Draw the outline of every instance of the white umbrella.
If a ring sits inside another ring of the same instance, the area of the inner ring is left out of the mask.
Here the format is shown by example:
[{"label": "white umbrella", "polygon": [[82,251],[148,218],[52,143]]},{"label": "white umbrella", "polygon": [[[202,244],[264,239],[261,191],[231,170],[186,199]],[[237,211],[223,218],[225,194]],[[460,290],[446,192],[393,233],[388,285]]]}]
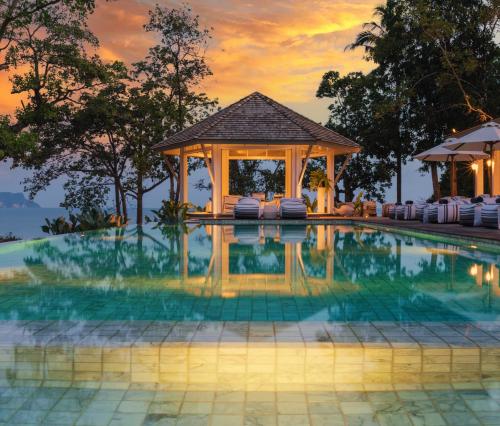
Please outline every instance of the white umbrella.
[{"label": "white umbrella", "polygon": [[455,141],[447,145],[450,149],[457,150],[466,149],[471,150],[489,152],[491,162],[490,173],[490,191],[493,196],[493,153],[500,145],[500,118],[478,126],[477,126],[454,135]]},{"label": "white umbrella", "polygon": [[455,142],[455,138],[449,138],[443,143],[428,150],[414,156],[414,158],[422,161],[451,162],[450,179],[451,196],[457,196],[456,161],[474,161],[480,159],[488,158],[488,155],[480,151],[455,151],[448,148],[451,144]]}]

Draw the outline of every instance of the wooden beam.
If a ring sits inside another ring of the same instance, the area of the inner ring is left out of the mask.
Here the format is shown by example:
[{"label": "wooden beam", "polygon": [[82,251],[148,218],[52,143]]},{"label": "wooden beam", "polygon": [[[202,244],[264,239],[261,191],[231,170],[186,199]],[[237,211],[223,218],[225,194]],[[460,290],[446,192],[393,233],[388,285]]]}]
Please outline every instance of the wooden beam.
[{"label": "wooden beam", "polygon": [[335,179],[333,183],[333,187],[335,187],[340,179],[342,175],[352,158],[352,154],[348,154],[342,165],[341,169],[335,178]]},{"label": "wooden beam", "polygon": [[313,145],[309,145],[306,155],[305,160],[300,173],[299,178],[298,185],[299,187],[302,183],[305,173],[309,158],[310,158],[311,152],[313,148]]}]

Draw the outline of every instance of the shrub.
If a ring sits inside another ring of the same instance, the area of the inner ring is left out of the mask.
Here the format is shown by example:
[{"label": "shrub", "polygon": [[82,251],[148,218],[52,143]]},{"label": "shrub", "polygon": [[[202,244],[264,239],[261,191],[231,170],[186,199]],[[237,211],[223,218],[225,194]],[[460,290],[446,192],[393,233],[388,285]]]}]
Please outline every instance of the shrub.
[{"label": "shrub", "polygon": [[160,209],[156,210],[152,210],[154,217],[152,218],[145,216],[146,222],[155,222],[165,224],[170,224],[182,222],[187,218],[187,213],[189,209],[193,207],[193,205],[189,203],[184,203],[176,202],[172,200],[163,200]]},{"label": "shrub", "polygon": [[46,224],[41,227],[43,232],[50,234],[57,235],[76,232],[80,232],[115,227],[125,224],[123,218],[114,214],[107,213],[107,212],[98,208],[92,208],[78,214],[70,214],[68,222],[65,217],[59,217],[53,220],[45,219]]}]

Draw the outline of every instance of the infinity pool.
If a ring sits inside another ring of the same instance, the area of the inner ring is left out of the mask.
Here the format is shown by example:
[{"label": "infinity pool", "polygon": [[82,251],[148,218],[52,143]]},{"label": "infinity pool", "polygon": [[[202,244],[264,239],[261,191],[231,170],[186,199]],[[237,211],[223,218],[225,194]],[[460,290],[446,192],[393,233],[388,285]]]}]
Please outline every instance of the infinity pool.
[{"label": "infinity pool", "polygon": [[346,225],[286,225],[278,226],[253,225],[126,228],[0,245],[0,424],[99,425],[232,425],[477,425],[500,425],[500,327],[499,248],[455,243],[432,236],[426,239],[365,227]]},{"label": "infinity pool", "polygon": [[75,234],[0,246],[0,320],[92,320],[221,321],[345,321],[352,322],[375,321],[457,321],[497,321],[500,313],[500,295],[499,278],[500,252],[478,250],[475,246],[455,244],[385,232],[364,227],[344,225],[283,225],[279,226],[245,225],[227,226],[210,225],[180,228],[175,226],[114,229],[84,234]]}]

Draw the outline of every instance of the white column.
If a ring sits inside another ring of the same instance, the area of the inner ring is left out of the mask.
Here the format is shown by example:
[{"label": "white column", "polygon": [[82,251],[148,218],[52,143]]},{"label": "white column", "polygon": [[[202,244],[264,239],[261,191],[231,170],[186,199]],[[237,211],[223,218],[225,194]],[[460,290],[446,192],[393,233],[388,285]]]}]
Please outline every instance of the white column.
[{"label": "white column", "polygon": [[476,197],[480,195],[484,194],[484,160],[477,160],[473,163],[474,165],[475,191],[475,195]]},{"label": "white column", "polygon": [[493,189],[492,194],[495,195],[500,195],[500,150],[495,150],[493,156],[493,164],[492,162],[491,166],[493,169]]},{"label": "white column", "polygon": [[[335,156],[334,151],[328,150],[326,158],[327,162],[327,176],[331,181],[332,186],[335,179],[335,169],[334,165],[335,161]],[[333,187],[327,194],[327,213],[331,215],[334,211],[335,190]]]},{"label": "white column", "polygon": [[298,187],[300,174],[301,169],[302,165],[301,159],[299,153],[299,149],[294,145],[291,150],[291,197],[295,198],[296,197],[301,197],[301,188]]},{"label": "white column", "polygon": [[214,183],[212,187],[212,196],[213,214],[217,216],[222,212],[222,162],[220,145],[214,144],[212,146],[212,160],[214,179]]},{"label": "white column", "polygon": [[189,188],[188,173],[188,157],[185,153],[184,148],[180,148],[180,168],[179,172],[180,184],[180,199],[181,203],[187,203],[189,199],[188,188]]},{"label": "white column", "polygon": [[222,183],[222,201],[224,200],[224,196],[229,195],[229,150],[225,149],[221,149],[221,165],[222,171],[221,169],[222,177],[221,175]]},{"label": "white column", "polygon": [[292,197],[292,150],[290,149],[286,149],[285,166],[285,197]]}]

